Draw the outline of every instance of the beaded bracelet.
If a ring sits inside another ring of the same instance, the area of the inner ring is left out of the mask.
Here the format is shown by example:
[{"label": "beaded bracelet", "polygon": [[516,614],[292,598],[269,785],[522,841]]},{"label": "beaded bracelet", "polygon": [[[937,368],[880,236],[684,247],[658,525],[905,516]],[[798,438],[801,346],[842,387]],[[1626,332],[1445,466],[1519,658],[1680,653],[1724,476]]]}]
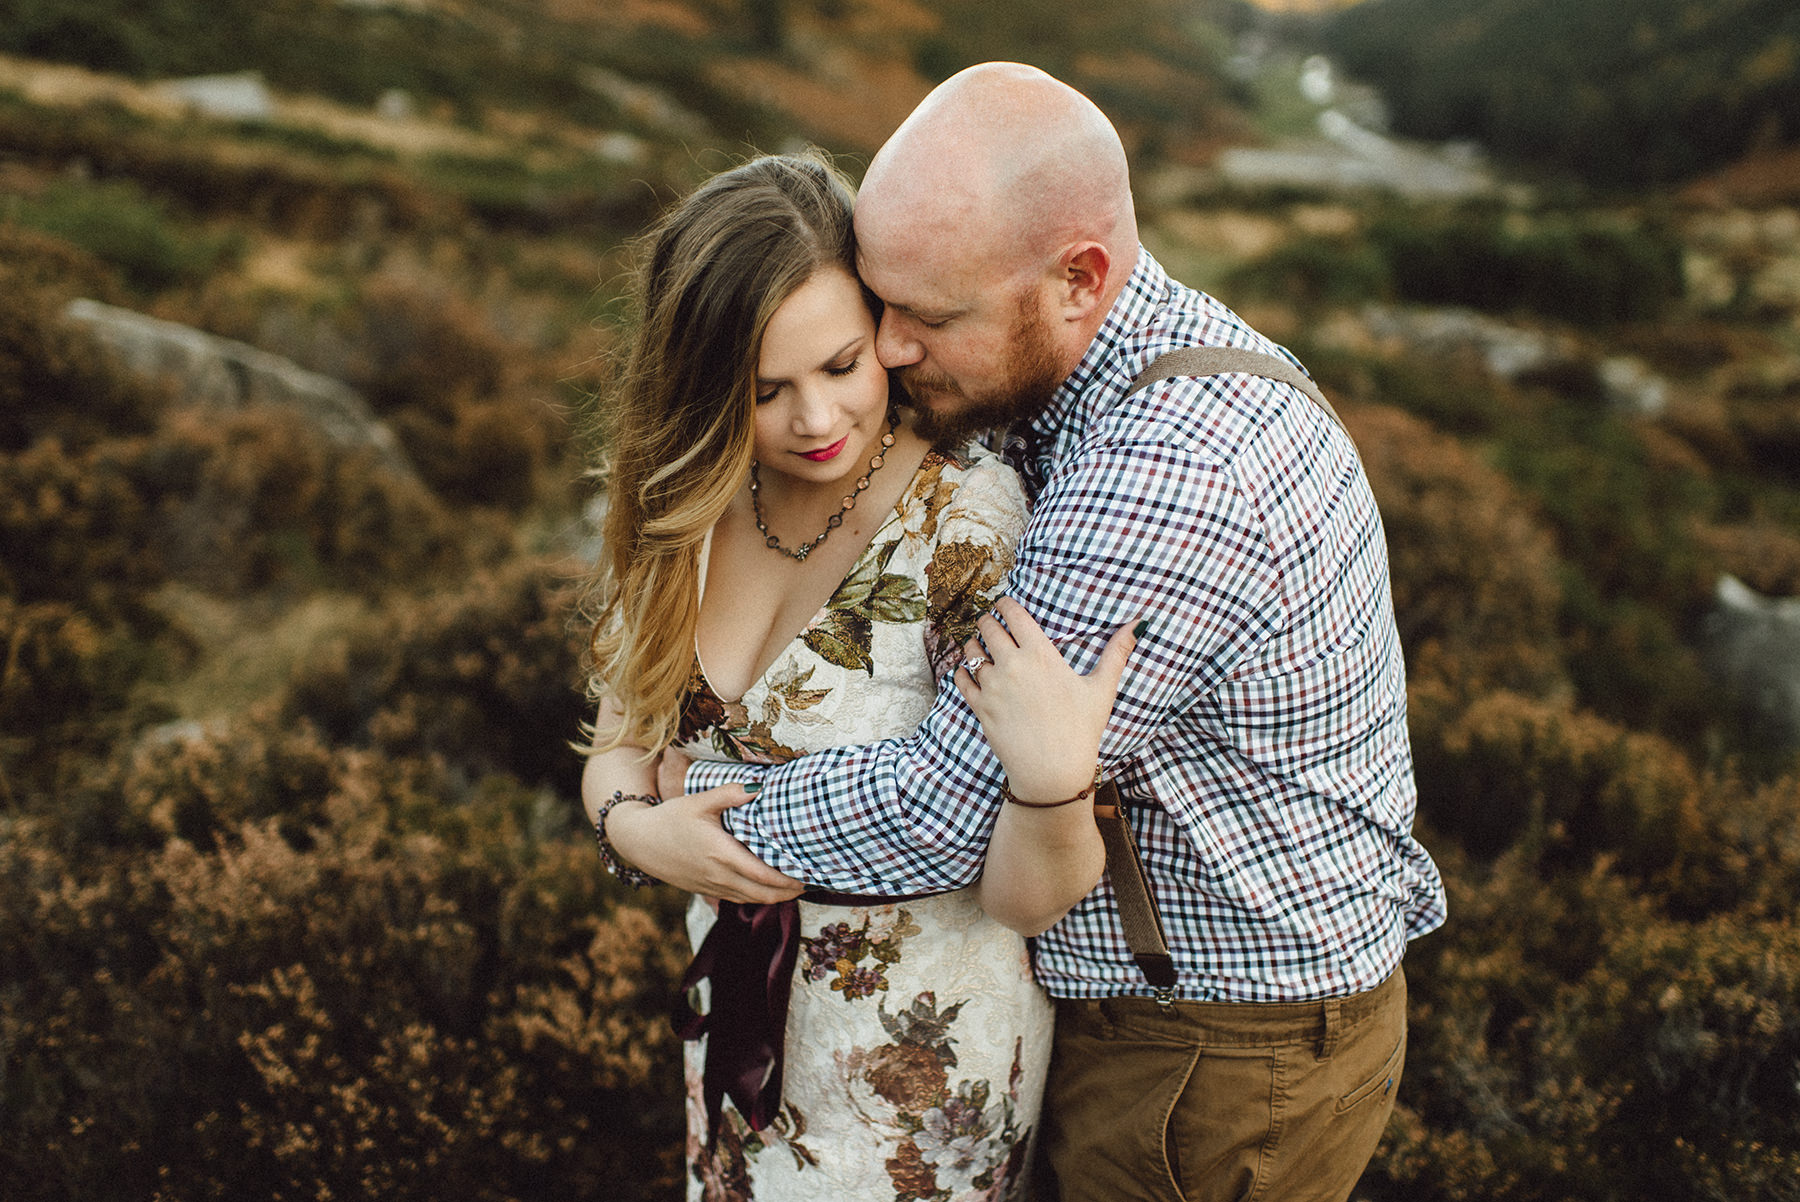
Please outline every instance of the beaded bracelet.
[{"label": "beaded bracelet", "polygon": [[1055,808],[1079,802],[1093,795],[1103,777],[1103,767],[1097,764],[1094,775],[1090,784],[1072,797],[1050,802],[1030,802],[1022,801],[1012,794],[1009,784],[1003,782],[1001,791],[1004,802],[1027,808]]},{"label": "beaded bracelet", "polygon": [[606,818],[613,807],[624,801],[639,801],[651,806],[658,805],[662,799],[650,795],[626,794],[621,791],[615,791],[610,798],[601,803],[594,825],[597,844],[602,863],[610,873],[633,888],[662,883],[647,873],[624,862],[606,836],[605,829]]}]

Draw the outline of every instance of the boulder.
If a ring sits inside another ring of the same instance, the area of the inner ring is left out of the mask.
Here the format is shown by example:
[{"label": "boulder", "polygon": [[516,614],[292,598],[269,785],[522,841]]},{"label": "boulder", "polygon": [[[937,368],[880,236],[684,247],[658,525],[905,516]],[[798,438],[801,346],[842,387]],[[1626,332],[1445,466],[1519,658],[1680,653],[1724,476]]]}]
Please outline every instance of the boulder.
[{"label": "boulder", "polygon": [[346,448],[373,450],[392,469],[410,474],[412,469],[391,429],[378,419],[360,395],[341,381],[303,369],[290,360],[204,331],[87,299],[74,299],[64,308],[64,319],[86,328],[129,372],[172,382],[179,403],[229,411],[264,404],[289,408],[307,417],[327,439]]},{"label": "boulder", "polygon": [[276,104],[273,96],[258,72],[247,72],[195,77],[165,82],[158,86],[162,92],[193,111],[202,115],[228,121],[267,122],[275,116]]},{"label": "boulder", "polygon": [[1714,607],[1706,620],[1706,660],[1709,671],[1742,704],[1755,721],[1773,737],[1788,746],[1800,747],[1800,598],[1774,598],[1759,594],[1731,575],[1722,576],[1716,589]]}]

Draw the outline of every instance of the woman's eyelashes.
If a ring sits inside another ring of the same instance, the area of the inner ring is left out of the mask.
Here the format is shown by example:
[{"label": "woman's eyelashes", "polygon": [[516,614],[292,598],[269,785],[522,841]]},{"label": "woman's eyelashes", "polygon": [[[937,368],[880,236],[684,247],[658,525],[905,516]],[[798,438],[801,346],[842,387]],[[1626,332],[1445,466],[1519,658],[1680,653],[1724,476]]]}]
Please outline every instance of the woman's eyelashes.
[{"label": "woman's eyelashes", "polygon": [[[827,365],[822,370],[828,375],[835,378],[847,377],[858,370],[862,359],[858,356],[845,363]],[[760,405],[766,404],[777,398],[786,384],[781,382],[759,388],[755,396],[755,404]]]}]

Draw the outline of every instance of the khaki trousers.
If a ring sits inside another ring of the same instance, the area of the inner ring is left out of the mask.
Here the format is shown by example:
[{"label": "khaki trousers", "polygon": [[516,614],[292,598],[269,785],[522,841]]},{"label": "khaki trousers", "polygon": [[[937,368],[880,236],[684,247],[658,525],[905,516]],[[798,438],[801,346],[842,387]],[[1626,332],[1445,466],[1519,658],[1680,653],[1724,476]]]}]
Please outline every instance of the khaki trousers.
[{"label": "khaki trousers", "polygon": [[1365,993],[1321,1002],[1266,1004],[1177,1003],[1164,1007],[1147,998],[1058,1001],[1056,1035],[1042,1119],[1042,1149],[1053,1173],[1038,1172],[1038,1198],[1075,1202],[1249,1202],[1344,1202],[1369,1163],[1391,1112],[1405,1057],[1406,989],[1398,968],[1385,983]]}]

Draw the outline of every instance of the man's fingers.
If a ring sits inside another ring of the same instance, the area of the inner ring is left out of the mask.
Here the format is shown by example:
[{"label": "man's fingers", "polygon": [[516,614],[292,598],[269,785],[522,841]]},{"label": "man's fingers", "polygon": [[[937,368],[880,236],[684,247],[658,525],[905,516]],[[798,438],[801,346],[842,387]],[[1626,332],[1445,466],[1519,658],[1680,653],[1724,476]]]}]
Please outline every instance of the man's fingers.
[{"label": "man's fingers", "polygon": [[[740,855],[733,855],[728,863],[720,865],[734,880],[736,896],[732,900],[751,901],[765,904],[786,900],[799,895],[805,888],[804,882],[789,877],[763,863],[745,849]],[[731,895],[731,889],[725,895]]]}]

